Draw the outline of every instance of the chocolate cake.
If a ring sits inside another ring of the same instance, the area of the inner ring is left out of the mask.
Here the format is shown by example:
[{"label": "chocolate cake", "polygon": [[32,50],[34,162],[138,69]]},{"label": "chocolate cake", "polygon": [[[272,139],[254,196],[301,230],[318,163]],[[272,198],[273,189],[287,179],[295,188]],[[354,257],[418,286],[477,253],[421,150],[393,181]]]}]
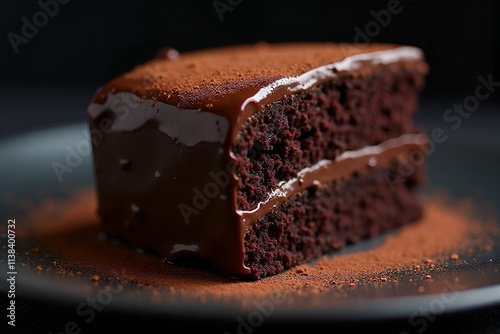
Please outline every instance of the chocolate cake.
[{"label": "chocolate cake", "polygon": [[92,139],[99,213],[105,233],[123,240],[139,248],[152,250],[168,261],[176,262],[183,258],[197,258],[209,261],[233,276],[256,279],[275,274],[293,266],[360,240],[417,220],[423,213],[415,191],[423,183],[426,137],[411,122],[428,67],[419,48],[384,44],[355,45],[325,43],[261,44],[229,47],[180,54],[171,48],[163,50],[158,57],[113,80],[98,90],[88,110]]}]

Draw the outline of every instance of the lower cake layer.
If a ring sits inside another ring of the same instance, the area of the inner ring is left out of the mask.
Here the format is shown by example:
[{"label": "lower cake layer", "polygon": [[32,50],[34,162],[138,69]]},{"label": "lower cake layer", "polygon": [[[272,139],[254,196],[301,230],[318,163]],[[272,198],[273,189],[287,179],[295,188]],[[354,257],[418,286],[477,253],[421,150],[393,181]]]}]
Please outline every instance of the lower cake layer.
[{"label": "lower cake layer", "polygon": [[405,169],[399,164],[394,164],[388,168],[372,170],[362,175],[355,175],[348,180],[340,183],[333,183],[325,188],[311,188],[289,200],[286,204],[266,215],[246,231],[244,240],[245,254],[245,265],[251,270],[250,279],[257,279],[279,273],[288,268],[319,257],[331,251],[340,249],[349,243],[355,243],[366,237],[373,237],[380,233],[414,221],[421,217],[423,211],[414,189],[423,183],[424,175],[424,166],[414,166],[412,174],[404,177],[397,172]]}]

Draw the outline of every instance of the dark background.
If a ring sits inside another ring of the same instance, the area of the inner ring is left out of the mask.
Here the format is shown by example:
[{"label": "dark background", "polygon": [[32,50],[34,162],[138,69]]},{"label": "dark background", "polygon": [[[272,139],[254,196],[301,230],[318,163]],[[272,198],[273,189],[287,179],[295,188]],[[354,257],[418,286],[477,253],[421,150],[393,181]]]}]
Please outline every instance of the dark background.
[{"label": "dark background", "polygon": [[[214,7],[214,0],[196,1],[146,1],[134,0],[112,1],[71,1],[59,6],[57,14],[50,18],[27,43],[19,45],[19,53],[15,52],[8,38],[10,32],[21,36],[25,17],[30,23],[42,8],[38,1],[0,0],[0,139],[24,133],[30,130],[78,121],[85,121],[87,106],[97,88],[114,77],[151,58],[162,47],[171,46],[182,52],[209,47],[260,42],[324,41],[345,42],[369,41],[360,37],[358,30],[366,32],[367,26],[376,22],[373,14],[387,9],[388,1],[269,1],[233,0],[232,10],[224,12],[222,21]],[[368,38],[370,42],[384,42],[413,45],[423,48],[431,68],[422,96],[419,114],[429,124],[441,126],[443,112],[473,93],[478,83],[478,75],[487,78],[491,73],[494,81],[499,81],[500,31],[500,2],[483,0],[467,1],[439,1],[400,0],[402,11],[390,17],[390,22]],[[445,332],[451,328],[456,332],[498,332],[500,328],[500,306],[442,318],[432,325],[436,332]],[[471,129],[476,133],[483,131],[496,141],[500,138],[499,89],[475,111],[475,120],[468,121],[461,132]],[[75,310],[63,307],[49,310],[44,303],[30,304],[19,312],[19,317],[44,328],[44,333],[54,329],[58,318],[69,319]],[[116,326],[125,320],[121,314],[104,318],[93,329],[110,324]],[[147,329],[150,323],[129,319],[123,327],[135,324],[138,328]],[[399,332],[404,326],[393,324],[388,332]],[[199,329],[205,333],[211,325],[199,324]],[[177,325],[183,325],[191,320],[179,319]],[[363,324],[364,331],[372,329],[370,324]],[[302,331],[309,331],[308,326],[299,327]],[[283,324],[277,324],[274,329],[282,329]],[[377,329],[385,328],[379,322]],[[45,4],[55,0],[42,0]],[[330,327],[330,332],[340,328]],[[226,4],[232,0],[220,0]]]},{"label": "dark background", "polygon": [[[209,47],[257,42],[324,41],[347,42],[385,42],[414,45],[423,49],[431,67],[423,97],[449,98],[450,103],[474,93],[479,74],[486,78],[491,72],[497,81],[500,38],[500,5],[498,1],[421,1],[401,0],[398,8],[402,8],[400,13],[391,15],[388,23],[362,37],[356,30],[374,29],[375,13],[386,10],[390,1],[275,1],[219,0],[225,4],[233,3],[232,10],[224,11],[222,21],[211,0],[199,1],[146,1],[134,0],[112,1],[70,1],[66,4],[60,4],[56,14],[48,20],[28,42],[18,46],[19,52],[15,53],[8,36],[10,32],[21,36],[25,17],[30,23],[42,8],[37,1],[23,1],[10,0],[0,2],[1,45],[0,50],[0,74],[1,101],[0,138],[36,127],[85,119],[85,109],[97,87],[116,76],[153,57],[156,51],[165,46],[176,47],[180,52]],[[500,94],[495,94],[489,100],[499,99]],[[47,3],[56,0],[42,0]]]}]

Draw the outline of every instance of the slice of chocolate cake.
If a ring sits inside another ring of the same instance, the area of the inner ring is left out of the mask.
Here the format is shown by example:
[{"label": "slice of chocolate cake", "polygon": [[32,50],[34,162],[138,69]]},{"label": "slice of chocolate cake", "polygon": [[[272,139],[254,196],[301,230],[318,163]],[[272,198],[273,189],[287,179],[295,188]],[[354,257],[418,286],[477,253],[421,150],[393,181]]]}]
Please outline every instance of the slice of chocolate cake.
[{"label": "slice of chocolate cake", "polygon": [[161,57],[138,67],[107,84],[98,91],[88,111],[93,145],[99,211],[105,232],[141,248],[154,250],[169,262],[184,257],[197,257],[213,262],[231,275],[255,279],[274,274],[359,240],[416,220],[421,216],[421,208],[414,191],[423,181],[426,139],[412,123],[412,116],[417,106],[417,96],[428,68],[419,48],[374,44],[362,46],[325,43],[238,46],[179,54],[174,50],[164,50]]}]

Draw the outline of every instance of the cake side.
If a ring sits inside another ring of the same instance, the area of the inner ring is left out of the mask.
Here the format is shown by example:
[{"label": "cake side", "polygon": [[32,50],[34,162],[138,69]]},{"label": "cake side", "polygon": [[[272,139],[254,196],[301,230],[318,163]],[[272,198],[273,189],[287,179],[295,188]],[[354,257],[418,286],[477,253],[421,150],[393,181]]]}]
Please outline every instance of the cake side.
[{"label": "cake side", "polygon": [[118,238],[136,247],[155,252],[169,262],[188,256],[198,257],[213,262],[235,275],[249,274],[249,269],[243,266],[244,255],[241,237],[242,229],[232,201],[233,178],[230,172],[232,168],[227,152],[227,135],[229,127],[227,119],[211,113],[194,110],[182,110],[174,106],[139,98],[131,93],[110,94],[104,104],[92,104],[89,108],[89,124],[92,137],[96,186],[98,201],[98,213],[101,218],[103,231],[111,238]]},{"label": "cake side", "polygon": [[[238,179],[237,204],[243,219],[249,222],[245,234],[245,264],[251,271],[249,277],[256,279],[275,274],[293,266],[310,260],[346,245],[414,221],[421,217],[421,207],[415,191],[424,181],[425,140],[421,130],[413,125],[412,118],[418,104],[418,92],[423,88],[423,75],[417,71],[398,70],[392,71],[384,69],[362,78],[347,76],[273,103],[253,115],[237,136],[238,140],[233,148],[233,155],[237,162],[235,173]],[[351,161],[346,168],[337,159],[347,152],[353,152],[359,156],[362,151],[409,135],[411,146],[405,149],[402,141],[394,145],[401,151],[384,158],[380,153],[354,165]],[[318,161],[331,163],[331,168],[320,176],[306,176],[314,182],[307,183],[304,171],[317,167]],[[338,177],[337,169],[349,168],[344,177]],[[412,173],[399,173],[409,165],[413,168]],[[277,202],[269,194],[282,198]],[[309,185],[301,187],[299,180]]]}]

